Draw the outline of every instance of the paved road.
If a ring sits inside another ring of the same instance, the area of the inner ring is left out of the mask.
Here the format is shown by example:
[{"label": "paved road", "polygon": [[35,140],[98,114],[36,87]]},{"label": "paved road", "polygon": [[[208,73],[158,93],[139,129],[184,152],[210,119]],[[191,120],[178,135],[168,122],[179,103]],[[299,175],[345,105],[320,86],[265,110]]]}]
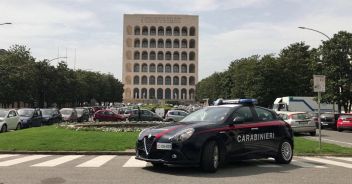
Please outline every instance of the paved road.
[{"label": "paved road", "polygon": [[[324,142],[336,144],[346,147],[351,147],[352,149],[352,131],[346,130],[342,132],[340,132],[332,130],[324,130],[326,129],[322,130],[322,141]],[[315,140],[319,140],[319,136],[318,135],[314,137],[309,136],[305,136],[305,138],[307,138]],[[318,130],[317,131],[318,133]]]},{"label": "paved road", "polygon": [[178,183],[193,184],[222,183],[251,183],[264,184],[289,183],[306,184],[317,183],[321,184],[336,183],[351,183],[352,179],[352,158],[340,157],[295,157],[293,162],[289,165],[276,165],[273,160],[255,160],[232,163],[223,168],[214,174],[204,173],[198,169],[193,167],[173,167],[171,166],[159,169],[155,169],[145,162],[138,161],[130,156],[119,156],[103,155],[99,156],[75,155],[68,155],[64,156],[54,155],[0,155],[0,183],[7,184],[51,184],[72,183],[97,184],[110,183],[133,184],[165,183],[169,184]]}]

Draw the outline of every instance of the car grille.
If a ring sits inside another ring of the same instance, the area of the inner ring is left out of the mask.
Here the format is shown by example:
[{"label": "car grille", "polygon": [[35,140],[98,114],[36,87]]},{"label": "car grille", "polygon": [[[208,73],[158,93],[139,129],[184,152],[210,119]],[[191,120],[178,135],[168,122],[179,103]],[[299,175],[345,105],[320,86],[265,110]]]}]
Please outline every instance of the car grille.
[{"label": "car grille", "polygon": [[140,153],[143,153],[139,156],[147,157],[146,156],[150,154],[150,153],[153,149],[155,144],[154,144],[156,139],[155,138],[154,136],[148,138],[146,135],[141,141],[138,141],[138,143],[137,147]]}]

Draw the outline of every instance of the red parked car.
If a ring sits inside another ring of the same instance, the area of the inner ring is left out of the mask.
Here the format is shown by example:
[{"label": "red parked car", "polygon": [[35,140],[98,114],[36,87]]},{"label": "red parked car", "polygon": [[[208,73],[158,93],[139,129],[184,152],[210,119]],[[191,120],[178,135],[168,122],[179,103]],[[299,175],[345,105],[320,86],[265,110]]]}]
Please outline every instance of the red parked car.
[{"label": "red parked car", "polygon": [[337,130],[340,132],[347,129],[352,130],[352,114],[341,114],[338,119],[337,124]]},{"label": "red parked car", "polygon": [[98,110],[94,115],[93,120],[98,122],[101,121],[123,121],[127,119],[125,117],[110,110]]}]

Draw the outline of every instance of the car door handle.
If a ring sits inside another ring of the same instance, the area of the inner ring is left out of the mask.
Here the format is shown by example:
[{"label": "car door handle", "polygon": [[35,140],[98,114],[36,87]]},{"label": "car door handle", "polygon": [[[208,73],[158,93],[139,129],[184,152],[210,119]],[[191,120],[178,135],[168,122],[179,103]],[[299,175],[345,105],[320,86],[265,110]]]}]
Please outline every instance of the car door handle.
[{"label": "car door handle", "polygon": [[258,130],[260,128],[251,128],[251,130]]}]

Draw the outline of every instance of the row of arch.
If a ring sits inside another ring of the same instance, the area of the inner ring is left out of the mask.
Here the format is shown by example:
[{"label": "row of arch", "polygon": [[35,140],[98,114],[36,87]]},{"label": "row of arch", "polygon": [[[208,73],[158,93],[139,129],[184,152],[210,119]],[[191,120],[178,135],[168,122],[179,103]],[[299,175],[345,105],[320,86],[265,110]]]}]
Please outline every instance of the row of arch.
[{"label": "row of arch", "polygon": [[141,51],[143,52],[137,51],[135,51],[133,57],[134,60],[175,60],[179,60],[188,61],[186,60],[194,61],[196,58],[195,52],[192,51],[188,53],[185,51],[181,52],[181,55],[180,52],[176,51],[172,53],[170,51],[166,51],[164,55],[164,52],[162,51],[158,51],[157,53],[154,51],[150,51],[149,53],[146,51]]},{"label": "row of arch", "polygon": [[166,39],[165,41],[162,39],[158,39],[158,41],[155,41],[157,40],[153,38],[148,41],[148,39],[144,38],[141,40],[137,38],[137,39],[134,40],[134,48],[141,48],[139,47],[146,48],[196,48],[196,42],[194,39],[190,39],[188,42],[186,39],[182,39],[181,41],[178,39],[174,39],[173,41],[170,39]]},{"label": "row of arch", "polygon": [[[157,78],[154,76],[149,76],[149,81],[147,76],[142,76],[141,78],[138,76],[134,76],[133,80],[133,84],[136,85],[177,85],[195,85],[195,78],[194,76],[190,76],[187,80],[187,76],[183,76],[180,78],[177,76],[172,77],[168,76],[165,77],[165,81],[163,76],[158,76]],[[130,79],[128,77],[126,81],[128,83],[130,83]]]},{"label": "row of arch", "polygon": [[194,36],[196,35],[196,31],[195,27],[191,26],[193,27],[188,28],[185,26],[184,26],[181,28],[177,26],[172,28],[171,26],[168,26],[165,28],[162,26],[157,27],[153,26],[150,27],[144,26],[142,28],[139,26],[135,26],[134,29],[134,35],[143,35],[148,36],[146,35],[154,36],[156,35],[161,36],[165,36],[163,35],[170,36]]},{"label": "row of arch", "polygon": [[[133,91],[133,98],[136,99],[174,99],[179,100],[177,99],[186,100],[193,100],[195,95],[195,91],[194,89],[190,89],[187,91],[188,90],[184,88],[180,90],[176,88],[175,87],[172,91],[169,87],[164,90],[161,88],[156,89],[152,88],[151,87],[148,91],[146,88],[138,89],[140,88],[134,88]],[[126,93],[130,98],[131,94],[131,90],[130,89],[126,89]]]},{"label": "row of arch", "polygon": [[133,67],[133,72],[147,72],[154,73],[152,72],[164,73],[162,72],[169,73],[195,73],[195,65],[190,63],[189,68],[186,64],[182,64],[180,69],[180,65],[178,64],[174,64],[173,66],[170,64],[165,64],[165,67],[164,65],[160,63],[157,65],[153,63],[148,65],[145,63],[141,64],[135,63]]}]

